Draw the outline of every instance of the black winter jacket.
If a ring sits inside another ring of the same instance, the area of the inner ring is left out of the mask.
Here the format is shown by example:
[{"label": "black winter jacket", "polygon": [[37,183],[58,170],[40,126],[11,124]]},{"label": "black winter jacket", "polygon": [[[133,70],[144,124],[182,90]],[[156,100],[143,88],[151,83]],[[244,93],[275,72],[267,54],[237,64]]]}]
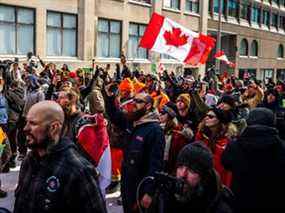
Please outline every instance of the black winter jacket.
[{"label": "black winter jacket", "polygon": [[[123,113],[115,107],[113,98],[106,98],[106,111],[109,116],[111,121],[118,127],[124,130],[124,138],[121,139],[123,146],[123,154],[124,152],[122,167],[122,183],[121,188],[124,210],[125,213],[131,212],[135,212],[134,209],[136,205],[136,192],[139,184],[145,176],[153,176],[156,171],[163,171],[163,157],[165,142],[163,131],[159,124],[158,120],[153,119],[143,121],[139,124],[135,125],[127,121]],[[153,185],[149,182],[146,182],[141,188],[140,195],[146,194],[153,195],[154,191]]]},{"label": "black winter jacket", "polygon": [[232,171],[233,178],[232,183],[232,190],[236,198],[236,208],[237,212],[247,212],[250,210],[253,212],[257,212],[265,209],[269,212],[285,212],[284,198],[285,188],[285,143],[279,138],[277,129],[271,127],[259,125],[253,125],[246,128],[239,139],[229,144],[223,154],[222,161],[225,169]]},{"label": "black winter jacket", "polygon": [[42,160],[31,151],[22,164],[20,172],[18,186],[15,193],[16,199],[14,209],[14,213],[61,213],[65,212],[72,213],[95,213],[107,213],[106,208],[97,181],[97,172],[92,165],[79,155],[75,149],[75,145],[67,139],[63,139],[58,144],[51,148],[50,152]]}]

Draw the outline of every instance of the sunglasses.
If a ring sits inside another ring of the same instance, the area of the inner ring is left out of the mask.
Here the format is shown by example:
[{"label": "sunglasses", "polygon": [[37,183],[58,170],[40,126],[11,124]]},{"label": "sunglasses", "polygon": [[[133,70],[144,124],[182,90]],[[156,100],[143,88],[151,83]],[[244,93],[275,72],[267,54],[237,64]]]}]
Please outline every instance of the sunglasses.
[{"label": "sunglasses", "polygon": [[146,103],[146,101],[142,99],[135,99],[137,98],[133,99],[134,102],[138,104]]},{"label": "sunglasses", "polygon": [[207,117],[211,119],[215,118],[217,116],[210,114],[206,114],[205,118],[206,117]]}]

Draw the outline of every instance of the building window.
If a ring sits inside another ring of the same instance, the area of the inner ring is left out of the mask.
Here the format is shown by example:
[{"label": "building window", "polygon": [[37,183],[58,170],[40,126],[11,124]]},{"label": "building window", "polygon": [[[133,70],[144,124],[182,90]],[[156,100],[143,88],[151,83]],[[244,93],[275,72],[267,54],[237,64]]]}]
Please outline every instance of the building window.
[{"label": "building window", "polygon": [[128,53],[128,57],[131,58],[139,58],[146,59],[147,57],[147,50],[143,48],[140,48],[138,47],[140,40],[144,33],[146,26],[146,25],[137,24],[131,23],[129,27],[129,34]]},{"label": "building window", "polygon": [[29,52],[34,52],[34,29],[35,25],[34,14],[34,10],[32,9],[21,8],[9,6],[0,5],[0,44],[1,42],[0,49],[0,54],[14,54],[25,55]]},{"label": "building window", "polygon": [[278,14],[272,13],[272,19],[271,26],[276,27],[274,28],[278,28]]},{"label": "building window", "polygon": [[251,47],[250,55],[256,57],[258,56],[258,43],[255,39],[253,42],[252,40]]},{"label": "building window", "polygon": [[285,16],[280,16],[279,28],[285,30]]},{"label": "building window", "polygon": [[214,10],[215,13],[219,13],[219,2],[221,2],[222,12],[222,14],[225,14],[226,9],[225,5],[226,7],[225,0],[213,0],[213,4]]},{"label": "building window", "polygon": [[180,9],[180,0],[164,0],[164,7],[173,9],[178,10]]},{"label": "building window", "polygon": [[278,56],[276,57],[280,58],[284,58],[284,48],[282,44],[280,44],[278,48],[278,54],[277,52]]},{"label": "building window", "polygon": [[260,9],[256,7],[254,7],[252,8],[251,17],[251,22],[255,23],[259,23],[260,15]]},{"label": "building window", "polygon": [[266,10],[263,10],[263,15],[262,24],[263,24],[269,27],[270,23],[270,12]]},{"label": "building window", "polygon": [[238,5],[237,0],[229,0],[228,3],[228,15],[233,17],[237,17],[238,13]]},{"label": "building window", "polygon": [[240,18],[243,19],[248,20],[249,14],[249,10],[250,8],[248,4],[248,1],[242,0],[240,3],[240,12],[241,10]]},{"label": "building window", "polygon": [[240,56],[248,56],[248,43],[246,39],[243,39],[240,44],[240,50],[239,53],[240,51]]},{"label": "building window", "polygon": [[275,4],[279,5],[279,0],[272,0],[272,3],[276,3]]},{"label": "building window", "polygon": [[98,22],[98,29],[97,50],[97,56],[102,57],[104,57],[109,58],[107,57],[116,58],[120,58],[121,48],[121,23],[120,21],[116,21],[104,19],[99,19]]},{"label": "building window", "polygon": [[186,0],[186,11],[189,11],[195,13],[199,13],[199,0]]},{"label": "building window", "polygon": [[75,15],[61,13],[55,12],[48,12],[47,15],[47,55],[50,56],[76,56],[77,42],[77,16]]}]

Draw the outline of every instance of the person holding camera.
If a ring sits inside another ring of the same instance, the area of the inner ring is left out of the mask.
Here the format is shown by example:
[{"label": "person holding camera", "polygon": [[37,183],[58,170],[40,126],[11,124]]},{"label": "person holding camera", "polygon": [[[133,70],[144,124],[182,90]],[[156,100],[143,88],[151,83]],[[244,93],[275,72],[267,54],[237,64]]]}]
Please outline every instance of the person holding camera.
[{"label": "person holding camera", "polygon": [[208,148],[201,142],[197,141],[185,146],[180,152],[178,156],[176,173],[177,183],[183,180],[183,185],[182,192],[178,193],[181,190],[177,190],[177,193],[168,193],[168,197],[164,195],[163,211],[164,213],[183,212],[206,213],[232,213],[232,207],[233,195],[230,190],[221,184],[219,177],[215,171],[213,165],[213,156]]}]

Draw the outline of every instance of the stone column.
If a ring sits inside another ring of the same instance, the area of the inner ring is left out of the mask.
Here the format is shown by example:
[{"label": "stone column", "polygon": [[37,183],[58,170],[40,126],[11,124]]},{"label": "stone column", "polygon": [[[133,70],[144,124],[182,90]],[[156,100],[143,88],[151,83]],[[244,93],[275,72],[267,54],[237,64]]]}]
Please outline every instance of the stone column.
[{"label": "stone column", "polygon": [[[200,32],[204,34],[207,34],[208,26],[208,15],[209,1],[201,0],[200,1]],[[206,66],[204,65],[200,65],[199,68],[199,74],[203,77],[205,74]],[[215,49],[211,50],[214,51],[214,50]]]},{"label": "stone column", "polygon": [[95,13],[95,4],[96,0],[79,0],[78,5],[78,54],[78,58],[81,60],[87,61],[91,60],[94,56],[95,42],[95,17],[94,19]]},{"label": "stone column", "polygon": [[38,7],[36,10],[36,18],[35,33],[36,31],[35,38],[35,54],[38,55],[43,58],[46,57],[46,34],[47,36],[46,27],[46,20],[47,14],[46,9],[42,7]]}]

